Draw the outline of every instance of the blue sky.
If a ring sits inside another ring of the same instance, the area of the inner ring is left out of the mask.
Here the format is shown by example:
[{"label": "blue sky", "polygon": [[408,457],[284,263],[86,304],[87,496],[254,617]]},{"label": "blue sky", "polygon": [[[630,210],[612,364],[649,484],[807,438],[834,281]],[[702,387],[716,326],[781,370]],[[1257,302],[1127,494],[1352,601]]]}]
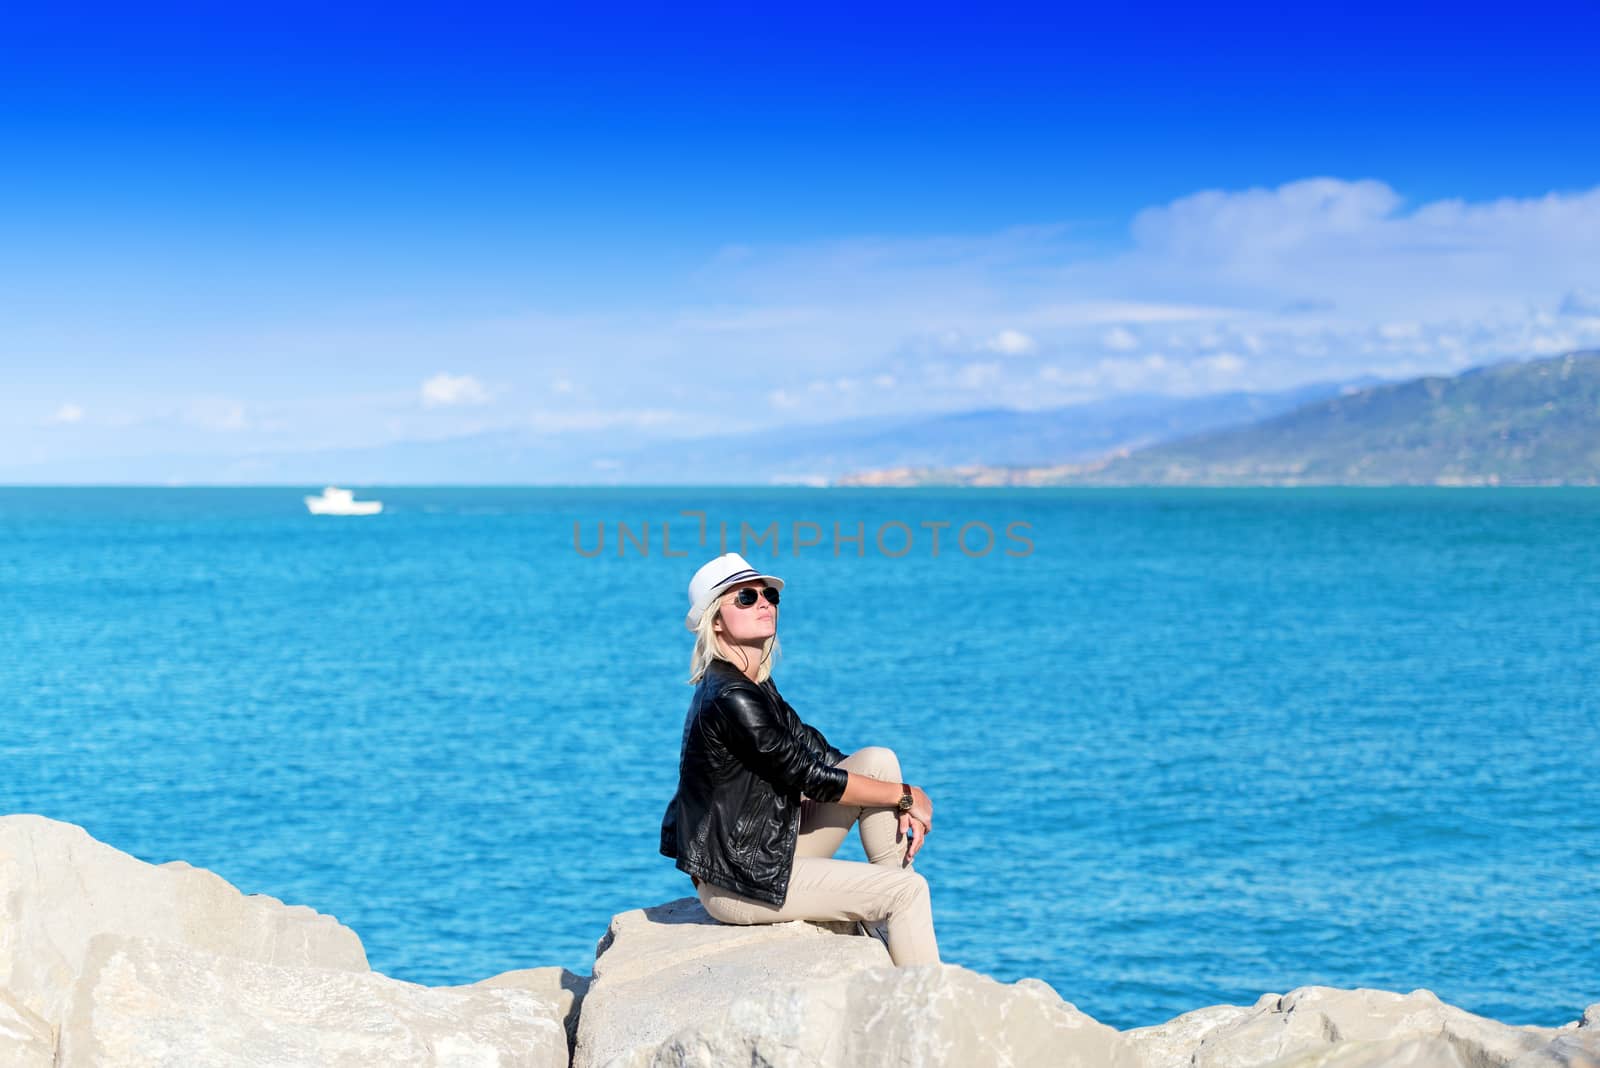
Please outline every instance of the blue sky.
[{"label": "blue sky", "polygon": [[1089,13],[1037,8],[603,9],[587,15],[512,7],[274,6],[253,11],[75,6],[8,17],[0,53],[0,480],[16,465],[164,452],[226,454],[439,438],[485,430],[673,436],[883,413],[1062,404],[1120,392],[1266,388],[1364,373],[1405,375],[1600,344],[1600,87],[1590,56],[1600,17],[1594,4],[1519,6],[1515,18],[1458,6],[1202,10],[1192,6]]}]

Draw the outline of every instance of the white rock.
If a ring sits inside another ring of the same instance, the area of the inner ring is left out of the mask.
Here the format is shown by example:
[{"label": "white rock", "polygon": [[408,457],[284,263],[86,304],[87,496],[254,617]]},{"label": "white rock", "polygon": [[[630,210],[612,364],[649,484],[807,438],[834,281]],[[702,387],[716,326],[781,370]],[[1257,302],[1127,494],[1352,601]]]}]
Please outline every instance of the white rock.
[{"label": "white rock", "polygon": [[590,989],[583,1002],[574,1068],[643,1068],[650,1065],[713,1068],[733,1064],[817,1068],[872,1066],[990,1065],[1105,1068],[1113,1062],[1116,1031],[1079,1012],[1042,981],[1029,978],[1008,986],[953,964],[895,968],[877,939],[848,935],[849,926],[795,922],[744,927],[718,924],[705,913],[696,899],[686,898],[661,906],[617,915],[599,947]]},{"label": "white rock", "polygon": [[1296,989],[1280,999],[1263,997],[1251,1013],[1206,1034],[1193,1054],[1193,1068],[1250,1068],[1329,1049],[1344,1043],[1365,1043],[1436,1037],[1446,1038],[1468,1063],[1475,1065],[1505,1065],[1521,1055],[1544,1045],[1559,1033],[1555,1028],[1512,1027],[1443,1003],[1429,991],[1418,990],[1406,995],[1371,989],[1346,990],[1312,986]]},{"label": "white rock", "polygon": [[1373,1041],[1343,1042],[1323,1050],[1299,1054],[1273,1064],[1269,1068],[1481,1068],[1482,1062],[1464,1059],[1457,1047],[1447,1037],[1436,1035],[1423,1037],[1407,1037]]},{"label": "white rock", "polygon": [[158,938],[199,949],[262,962],[366,972],[369,967],[358,936],[335,919],[304,906],[290,906],[265,895],[246,896],[216,874],[181,862],[151,865],[92,838],[83,828],[35,815],[0,816],[0,987],[52,1028],[58,1025],[92,937],[102,933]]},{"label": "white rock", "polygon": [[1585,1026],[1575,1031],[1564,1031],[1548,1044],[1511,1062],[1510,1068],[1600,1068],[1600,1035],[1593,1027]]},{"label": "white rock", "polygon": [[889,965],[799,984],[782,984],[742,995],[717,1021],[695,1025],[669,1038],[648,1058],[641,1052],[613,1064],[715,1068],[728,1065],[760,1065],[775,1068],[922,1068],[999,1065],[1009,1068],[1106,1068],[1117,1063],[1115,1030],[1086,1016],[1038,979],[1027,979],[1008,985],[955,965],[927,965],[899,968]]},{"label": "white rock", "polygon": [[745,926],[720,924],[705,913],[697,898],[683,898],[656,907],[617,914],[598,947],[591,983],[583,1002],[573,1063],[576,1068],[599,1068],[627,1063],[644,1063],[666,1039],[690,1026],[719,1020],[739,995],[821,978],[840,978],[865,968],[889,964],[887,952],[875,937],[846,935],[807,921]]},{"label": "white rock", "polygon": [[101,934],[91,940],[83,974],[61,1028],[56,1068],[184,1068],[216,1065],[231,1068],[372,1068],[398,1066],[469,1068],[556,1068],[568,1064],[566,1039],[556,1001],[526,990],[507,988],[431,989],[369,972],[273,965],[150,939]]},{"label": "white rock", "polygon": [[590,983],[590,977],[579,975],[558,965],[509,971],[471,984],[437,989],[463,990],[505,988],[531,991],[554,1003],[566,1033],[569,1055],[575,1044],[582,1003]]},{"label": "white rock", "polygon": [[[1191,1011],[1162,1024],[1132,1029],[1122,1033],[1118,1042],[1127,1060],[1156,1068],[1168,1065],[1188,1065],[1196,1049],[1211,1035],[1256,1014],[1256,1009],[1235,1005],[1215,1005]],[[1276,1006],[1278,995],[1268,995]]]},{"label": "white rock", "polygon": [[54,1068],[54,1035],[50,1025],[18,1002],[3,990],[0,990],[0,1064],[10,1068]]}]

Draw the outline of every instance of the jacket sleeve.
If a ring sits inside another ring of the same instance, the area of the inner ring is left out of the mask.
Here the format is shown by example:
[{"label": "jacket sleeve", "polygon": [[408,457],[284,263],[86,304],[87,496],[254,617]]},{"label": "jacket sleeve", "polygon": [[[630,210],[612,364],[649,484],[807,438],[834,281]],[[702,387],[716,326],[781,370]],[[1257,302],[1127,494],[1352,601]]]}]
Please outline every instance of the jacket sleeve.
[{"label": "jacket sleeve", "polygon": [[726,728],[726,738],[730,751],[756,773],[785,793],[804,793],[807,797],[826,802],[838,801],[848,782],[848,772],[823,762],[808,739],[796,737],[776,714],[768,702],[747,688],[731,687],[716,698],[714,704]]},{"label": "jacket sleeve", "polygon": [[836,765],[845,759],[846,754],[830,744],[823,734],[816,728],[802,721],[801,725],[816,749],[826,756],[827,762],[831,765]]},{"label": "jacket sleeve", "polygon": [[782,705],[785,711],[800,728],[814,748],[825,756],[827,764],[836,765],[846,759],[846,754],[841,750],[833,746],[817,728],[803,722],[793,708],[769,682],[770,691]]},{"label": "jacket sleeve", "polygon": [[667,805],[663,817],[660,835],[660,853],[670,858],[676,858],[678,854],[677,847],[677,811],[679,798],[676,792]]}]

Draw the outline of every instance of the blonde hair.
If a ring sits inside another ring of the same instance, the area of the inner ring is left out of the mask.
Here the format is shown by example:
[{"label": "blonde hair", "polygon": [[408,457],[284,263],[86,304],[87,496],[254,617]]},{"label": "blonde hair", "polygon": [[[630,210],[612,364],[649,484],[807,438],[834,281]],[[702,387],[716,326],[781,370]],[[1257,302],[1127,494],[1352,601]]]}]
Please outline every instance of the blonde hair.
[{"label": "blonde hair", "polygon": [[[702,614],[695,632],[695,642],[691,655],[691,672],[687,682],[692,685],[698,684],[713,660],[724,660],[742,671],[743,667],[729,656],[725,647],[719,640],[713,624],[724,606],[737,591],[729,590],[720,594]],[[775,633],[762,644],[761,658],[756,677],[756,682],[765,682],[770,676],[772,667],[779,655],[780,649],[777,634]]]}]

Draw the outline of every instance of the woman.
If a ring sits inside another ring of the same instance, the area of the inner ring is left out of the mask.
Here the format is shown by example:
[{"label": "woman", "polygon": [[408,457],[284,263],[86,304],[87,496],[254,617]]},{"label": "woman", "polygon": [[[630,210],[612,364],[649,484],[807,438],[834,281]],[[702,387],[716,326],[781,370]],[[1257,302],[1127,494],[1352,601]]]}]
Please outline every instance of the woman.
[{"label": "woman", "polygon": [[[705,911],[720,922],[744,925],[802,919],[883,922],[888,950],[896,965],[939,963],[927,882],[911,866],[931,826],[932,805],[925,791],[901,782],[897,758],[890,749],[870,746],[847,756],[801,720],[770,680],[782,579],[757,572],[738,553],[727,553],[702,566],[690,581],[687,626],[696,636],[690,682],[696,685],[683,732],[677,791],[663,817],[661,852],[692,876]],[[854,823],[870,863],[832,859]]]}]

